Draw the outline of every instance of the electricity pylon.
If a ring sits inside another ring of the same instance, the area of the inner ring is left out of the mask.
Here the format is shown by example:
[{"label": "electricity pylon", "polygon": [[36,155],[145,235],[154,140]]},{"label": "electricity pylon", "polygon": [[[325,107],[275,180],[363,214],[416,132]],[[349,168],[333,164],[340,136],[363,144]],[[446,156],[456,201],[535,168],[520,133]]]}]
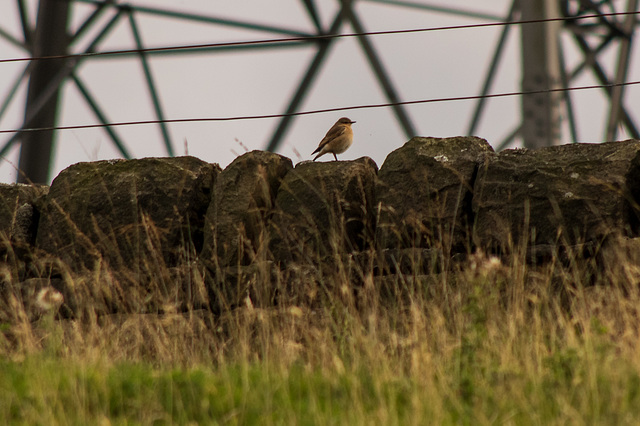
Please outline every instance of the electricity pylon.
[{"label": "electricity pylon", "polygon": [[[615,140],[618,129],[622,126],[632,138],[640,138],[640,134],[631,114],[624,105],[624,85],[629,67],[631,47],[638,21],[638,0],[617,1],[611,0],[514,0],[505,21],[534,21],[547,19],[547,22],[521,24],[521,45],[523,74],[522,92],[541,92],[522,96],[522,120],[497,147],[498,150],[509,146],[520,137],[524,147],[533,148],[559,144],[561,120],[565,117],[573,142],[581,141],[577,131],[579,118],[575,116],[571,91],[557,90],[569,88],[575,79],[590,70],[608,99],[608,109],[605,140]],[[513,26],[504,26],[495,49],[483,84],[482,95],[488,94],[495,78],[498,64],[504,52],[505,41]],[[561,38],[563,34],[567,34],[582,54],[580,62],[572,68],[568,67]],[[477,128],[487,99],[481,98],[477,104],[467,132],[472,135]],[[610,60],[601,58],[606,48],[617,48],[617,54],[614,59],[616,70],[614,75],[607,75],[605,63]],[[624,12],[628,14],[613,15]]]},{"label": "electricity pylon", "polygon": [[[624,87],[630,62],[629,57],[638,17],[634,14],[611,16],[611,12],[636,12],[639,0],[514,0],[506,13],[487,14],[464,8],[445,7],[415,0],[337,0],[337,7],[327,25],[323,24],[315,0],[299,0],[308,16],[312,28],[306,32],[287,27],[218,17],[207,13],[186,13],[159,7],[148,7],[111,0],[40,0],[35,28],[28,17],[26,0],[15,0],[23,33],[17,38],[0,27],[0,37],[34,58],[57,56],[57,58],[30,61],[8,89],[0,107],[0,120],[18,93],[18,87],[26,80],[28,85],[22,131],[11,136],[0,145],[0,157],[18,142],[21,146],[18,182],[47,183],[55,134],[54,130],[28,131],[35,128],[48,129],[55,127],[61,90],[64,84],[74,85],[123,158],[131,158],[127,144],[110,123],[108,115],[91,89],[76,72],[80,64],[93,59],[92,55],[68,56],[69,52],[91,54],[100,51],[100,45],[111,33],[116,24],[122,22],[129,26],[133,35],[134,47],[116,57],[134,56],[139,59],[159,130],[162,135],[165,155],[173,156],[174,150],[161,100],[162,87],[156,83],[148,60],[149,56],[200,53],[215,54],[224,50],[280,49],[292,46],[286,43],[234,46],[204,46],[198,49],[146,51],[138,21],[147,15],[210,25],[239,28],[282,37],[296,37],[296,45],[311,46],[315,52],[299,81],[295,83],[291,97],[274,131],[265,144],[266,150],[277,151],[298,110],[329,58],[328,53],[345,27],[358,34],[357,39],[365,58],[393,111],[396,120],[407,137],[416,135],[416,126],[404,106],[382,56],[365,34],[366,24],[355,8],[356,3],[379,3],[407,10],[460,16],[487,22],[535,21],[559,18],[563,19],[520,25],[522,61],[522,92],[536,92],[522,97],[522,120],[496,148],[501,149],[520,139],[525,147],[535,148],[559,143],[564,116],[573,141],[578,141],[578,127],[570,92],[555,90],[569,87],[576,77],[587,71],[593,73],[609,101],[605,139],[614,140],[620,125],[634,138],[640,137],[632,116],[624,105]],[[504,25],[492,53],[479,95],[490,94],[507,38],[516,25]],[[567,68],[561,34],[569,34],[582,54],[582,61],[572,69]],[[72,33],[68,29],[74,3],[82,3],[94,8]],[[479,98],[469,121],[467,134],[475,134],[489,99]],[[617,47],[615,73],[608,76],[601,52],[612,46]],[[80,41],[87,47],[78,52]],[[593,14],[596,18],[583,19]]]}]

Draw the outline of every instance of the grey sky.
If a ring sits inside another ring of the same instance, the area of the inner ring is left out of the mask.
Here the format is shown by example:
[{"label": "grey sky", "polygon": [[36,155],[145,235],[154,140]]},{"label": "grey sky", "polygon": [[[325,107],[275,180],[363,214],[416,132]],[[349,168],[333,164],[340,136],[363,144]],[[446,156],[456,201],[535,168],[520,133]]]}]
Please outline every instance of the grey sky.
[{"label": "grey sky", "polygon": [[[151,60],[152,72],[159,87],[166,118],[219,117],[282,113],[316,49],[311,47],[299,48],[156,57]],[[479,93],[486,68],[501,29],[493,27],[371,37],[402,100],[413,100],[474,95]],[[324,134],[339,117],[344,115],[356,121],[354,144],[340,159],[352,159],[368,155],[380,166],[387,154],[407,141],[389,108],[303,116],[295,119],[279,151],[296,162],[308,159]],[[373,75],[356,40],[346,37],[336,43],[301,109],[308,110],[385,102],[384,95]],[[246,149],[263,149],[278,122],[275,118],[261,120],[173,124],[169,126],[176,154],[185,153],[185,141],[190,155],[225,166]],[[110,119],[115,122],[155,119],[138,59],[89,59],[80,68],[79,74],[96,96]],[[299,0],[229,0],[213,2],[209,0],[154,0],[131,3],[282,26],[311,32],[313,27]],[[178,21],[138,15],[143,39],[148,47],[276,38],[274,34]],[[435,27],[483,22],[474,19],[358,1],[357,10],[368,31]],[[474,103],[469,100],[408,106],[407,110],[421,136],[455,136],[466,133]],[[59,131],[52,176],[72,163],[119,157],[105,132],[97,129]],[[581,142],[599,142],[603,139],[606,117],[604,97],[600,91],[574,92]],[[520,101],[517,97],[490,100],[477,135],[496,145],[519,121]],[[155,125],[122,126],[116,130],[136,157],[165,155],[159,130]],[[520,82],[520,38],[518,29],[513,30],[492,93],[519,91]],[[64,94],[59,125],[91,124],[97,121],[73,86],[67,85]],[[440,4],[505,15],[511,2],[507,0],[487,0],[475,2],[449,0]],[[130,49],[134,47],[131,33],[124,19],[99,50]],[[25,86],[0,122],[0,128],[9,129],[21,126]],[[19,36],[15,1],[5,0],[0,7],[0,26]],[[0,96],[4,97],[9,85],[24,65],[6,62],[0,65]],[[17,162],[16,147],[0,165],[0,182],[14,182]],[[625,102],[632,114],[640,110],[640,86],[629,86],[625,94]],[[640,81],[639,44],[635,42],[628,81]],[[325,25],[338,9],[338,1],[318,1]],[[24,53],[0,39],[0,58],[23,57]],[[73,13],[73,25],[77,25],[92,8],[77,3]],[[570,64],[580,59],[569,38],[563,40]],[[585,73],[573,86],[596,84],[590,73]],[[37,1],[27,1],[34,19]],[[566,127],[562,139],[570,142]],[[609,73],[613,71],[613,60],[609,60]],[[605,52],[605,57],[615,54],[614,50]],[[345,25],[342,32],[354,31]],[[86,41],[75,49],[80,52]]]}]

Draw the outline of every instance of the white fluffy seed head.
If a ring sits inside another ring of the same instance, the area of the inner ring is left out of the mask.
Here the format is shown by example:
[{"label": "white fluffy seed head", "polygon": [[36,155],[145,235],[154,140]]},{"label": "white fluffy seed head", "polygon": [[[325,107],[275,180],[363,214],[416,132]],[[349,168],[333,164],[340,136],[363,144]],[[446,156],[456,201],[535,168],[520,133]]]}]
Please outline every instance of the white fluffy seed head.
[{"label": "white fluffy seed head", "polygon": [[44,311],[48,311],[59,308],[62,304],[64,302],[64,298],[62,294],[52,287],[46,287],[41,289],[38,293],[36,297],[36,304],[40,309]]}]

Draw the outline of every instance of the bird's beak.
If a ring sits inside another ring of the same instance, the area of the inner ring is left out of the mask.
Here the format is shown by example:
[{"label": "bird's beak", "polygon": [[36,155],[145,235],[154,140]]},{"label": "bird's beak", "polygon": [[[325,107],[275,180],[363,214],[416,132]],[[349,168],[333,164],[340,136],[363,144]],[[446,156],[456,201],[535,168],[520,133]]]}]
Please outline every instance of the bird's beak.
[{"label": "bird's beak", "polygon": [[351,121],[350,124],[352,124],[356,123],[356,121]]}]

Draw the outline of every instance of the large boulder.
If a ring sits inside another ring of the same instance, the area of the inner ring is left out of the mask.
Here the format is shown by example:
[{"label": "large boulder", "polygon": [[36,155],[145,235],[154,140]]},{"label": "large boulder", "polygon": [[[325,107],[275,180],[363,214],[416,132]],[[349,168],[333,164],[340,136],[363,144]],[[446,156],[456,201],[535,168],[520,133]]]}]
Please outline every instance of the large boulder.
[{"label": "large boulder", "polygon": [[371,244],[375,227],[375,180],[378,166],[368,156],[352,161],[339,161],[318,163],[312,162],[300,163],[286,175],[278,191],[276,202],[276,212],[270,224],[271,249],[276,262],[318,262],[326,257],[351,252],[355,252],[368,248]]},{"label": "large boulder", "polygon": [[611,234],[636,234],[638,230],[638,203],[640,199],[640,140],[597,144],[574,144],[531,150],[524,149],[506,150],[489,158],[479,172],[474,188],[473,209],[476,221],[475,234],[477,245],[494,250],[508,251],[521,247],[543,247],[568,246],[599,241]]},{"label": "large boulder", "polygon": [[266,222],[273,209],[277,192],[283,178],[293,167],[291,160],[278,154],[261,151],[252,151],[237,158],[218,175],[213,193],[213,198],[206,215],[203,252],[200,258],[221,268],[240,264],[245,265],[255,260],[265,241]]},{"label": "large boulder", "polygon": [[204,217],[210,202],[212,186],[221,168],[192,157],[150,158],[132,160],[114,160],[75,164],[62,171],[54,180],[42,212],[36,240],[37,247],[59,258],[75,271],[90,270],[103,263],[116,270],[129,270],[145,274],[149,269],[175,265],[180,257],[202,248]]},{"label": "large boulder", "polygon": [[38,204],[47,193],[50,187],[39,185],[7,184],[0,184],[0,234],[3,234],[14,242],[29,244],[33,244],[37,226]]},{"label": "large boulder", "polygon": [[471,223],[471,202],[473,185],[478,167],[493,150],[486,140],[475,137],[434,138],[414,137],[403,146],[389,154],[380,170],[376,187],[377,200],[379,204],[379,217],[376,233],[376,242],[379,249],[430,248],[434,247],[465,251],[469,249],[469,231]]},{"label": "large boulder", "polygon": [[30,272],[34,244],[39,218],[40,207],[50,187],[40,185],[6,184],[0,184],[0,263],[7,265],[4,276],[0,278],[0,289],[5,285],[26,279]]}]

